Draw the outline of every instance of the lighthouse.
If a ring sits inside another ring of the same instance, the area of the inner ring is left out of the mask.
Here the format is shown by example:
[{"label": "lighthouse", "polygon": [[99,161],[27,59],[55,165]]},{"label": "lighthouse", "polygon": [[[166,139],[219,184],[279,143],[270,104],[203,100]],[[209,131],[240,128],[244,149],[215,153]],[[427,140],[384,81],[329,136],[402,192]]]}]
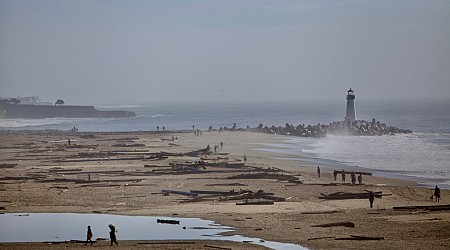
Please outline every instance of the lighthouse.
[{"label": "lighthouse", "polygon": [[354,100],[355,102],[355,96],[354,92],[350,87],[350,89],[347,93],[346,99],[347,99],[346,115],[345,120],[346,121],[348,121],[352,122],[356,120],[356,116],[355,105]]}]

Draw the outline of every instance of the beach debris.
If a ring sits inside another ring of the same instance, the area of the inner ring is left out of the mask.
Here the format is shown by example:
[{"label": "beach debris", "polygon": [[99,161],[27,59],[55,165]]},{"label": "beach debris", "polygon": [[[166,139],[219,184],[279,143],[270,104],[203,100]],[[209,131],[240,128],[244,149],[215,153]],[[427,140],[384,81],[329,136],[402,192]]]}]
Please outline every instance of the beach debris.
[{"label": "beach debris", "polygon": [[232,250],[232,248],[222,247],[214,246],[210,245],[206,245],[205,243],[204,247],[209,248],[217,249],[228,250]]},{"label": "beach debris", "polygon": [[311,225],[311,227],[334,227],[338,226],[351,227],[355,227],[355,224],[353,222],[345,221],[346,222],[342,222],[328,223],[315,225]]},{"label": "beach debris", "polygon": [[291,175],[287,175],[275,173],[261,172],[263,173],[257,173],[243,174],[231,176],[227,177],[227,179],[275,179],[281,181],[286,181],[294,183],[303,183],[298,179],[300,178]]},{"label": "beach debris", "polygon": [[350,235],[350,237],[345,237],[335,238],[335,240],[384,240],[384,237],[376,237],[364,236]]},{"label": "beach debris", "polygon": [[300,214],[329,214],[340,213],[344,213],[344,211],[333,210],[331,211],[321,211],[307,212],[303,212]]},{"label": "beach debris", "polygon": [[132,144],[122,143],[118,143],[111,146],[116,147],[145,147],[145,144],[137,144],[139,143]]},{"label": "beach debris", "polygon": [[450,210],[450,204],[446,204],[448,205],[442,205],[418,206],[403,206],[393,207],[393,210],[401,211],[416,210],[422,210],[435,211],[439,211]]},{"label": "beach debris", "polygon": [[273,193],[267,193],[263,191],[265,190],[259,190],[255,192],[248,190],[242,190],[236,195],[232,195],[223,197],[223,195],[221,200],[239,200],[243,199],[247,200],[252,199],[262,199],[279,202],[285,201],[286,199],[282,197],[273,196]]},{"label": "beach debris", "polygon": [[215,183],[211,184],[207,184],[204,186],[248,186],[247,184],[237,183]]},{"label": "beach debris", "polygon": [[0,164],[0,168],[13,168],[17,166],[19,164],[15,164],[9,163],[11,164],[4,163],[2,164]]},{"label": "beach debris", "polygon": [[160,192],[163,193],[165,195],[172,194],[170,193],[175,194],[187,196],[196,197],[199,195],[196,193],[183,191],[175,190],[170,190],[164,189]]},{"label": "beach debris", "polygon": [[273,205],[274,203],[274,201],[268,200],[245,200],[244,202],[236,203],[236,205]]},{"label": "beach debris", "polygon": [[167,245],[179,245],[196,244],[195,242],[191,241],[154,241],[150,242],[137,242],[138,245],[158,245],[162,244]]},{"label": "beach debris", "polygon": [[167,219],[157,219],[157,223],[166,224],[175,224],[179,225],[180,223],[180,221],[179,220]]},{"label": "beach debris", "polygon": [[331,236],[327,236],[325,237],[321,237],[309,238],[306,240],[313,240],[328,239],[333,239],[337,237]]},{"label": "beach debris", "polygon": [[[369,192],[359,193],[351,193],[341,192],[338,192],[334,193],[326,195],[322,193],[320,194],[323,195],[318,198],[320,199],[335,200],[354,199],[368,199],[370,194]],[[382,192],[380,191],[378,192],[374,192],[376,198],[382,198]]]}]

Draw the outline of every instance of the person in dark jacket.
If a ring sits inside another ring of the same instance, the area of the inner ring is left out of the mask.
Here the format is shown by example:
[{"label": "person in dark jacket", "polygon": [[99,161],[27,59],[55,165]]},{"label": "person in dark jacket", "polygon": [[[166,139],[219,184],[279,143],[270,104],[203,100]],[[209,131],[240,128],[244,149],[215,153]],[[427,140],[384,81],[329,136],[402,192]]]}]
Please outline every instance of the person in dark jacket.
[{"label": "person in dark jacket", "polygon": [[373,203],[375,198],[375,194],[372,190],[371,192],[370,190],[369,195],[370,208],[373,208]]},{"label": "person in dark jacket", "polygon": [[88,226],[87,231],[87,237],[85,246],[86,244],[87,246],[88,242],[90,242],[92,246],[93,244],[93,240],[92,242],[93,234],[91,228],[91,226]]},{"label": "person in dark jacket", "polygon": [[440,190],[436,184],[436,186],[434,191],[434,195],[437,202],[438,201],[439,203],[440,199]]},{"label": "person in dark jacket", "polygon": [[112,224],[109,225],[110,230],[110,234],[111,246],[112,246],[114,242],[117,246],[118,244],[116,234],[117,231],[115,226]]}]

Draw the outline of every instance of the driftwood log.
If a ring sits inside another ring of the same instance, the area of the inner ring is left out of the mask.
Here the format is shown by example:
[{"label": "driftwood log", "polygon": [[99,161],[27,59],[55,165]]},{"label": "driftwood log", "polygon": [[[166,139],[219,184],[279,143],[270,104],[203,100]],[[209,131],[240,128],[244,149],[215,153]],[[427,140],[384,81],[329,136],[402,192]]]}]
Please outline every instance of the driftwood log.
[{"label": "driftwood log", "polygon": [[[320,194],[323,195],[318,198],[320,199],[335,200],[354,199],[368,199],[369,197],[369,192],[359,193],[354,193],[336,192],[338,193],[334,193],[326,195],[324,194]],[[379,192],[374,192],[376,198],[382,198],[382,193],[381,191]]]},{"label": "driftwood log", "polygon": [[245,200],[244,202],[236,203],[236,205],[273,205],[274,203],[274,201],[266,200]]},{"label": "driftwood log", "polygon": [[344,222],[327,223],[323,224],[313,225],[310,227],[334,227],[338,226],[351,227],[355,227],[355,224],[352,222],[346,221]]},{"label": "driftwood log", "polygon": [[424,210],[435,211],[439,211],[450,210],[450,204],[446,204],[448,205],[440,205],[422,206],[403,206],[393,207],[393,210],[405,211],[410,210]]},{"label": "driftwood log", "polygon": [[335,238],[335,240],[384,240],[384,237],[374,237],[364,236],[350,235],[350,237]]}]

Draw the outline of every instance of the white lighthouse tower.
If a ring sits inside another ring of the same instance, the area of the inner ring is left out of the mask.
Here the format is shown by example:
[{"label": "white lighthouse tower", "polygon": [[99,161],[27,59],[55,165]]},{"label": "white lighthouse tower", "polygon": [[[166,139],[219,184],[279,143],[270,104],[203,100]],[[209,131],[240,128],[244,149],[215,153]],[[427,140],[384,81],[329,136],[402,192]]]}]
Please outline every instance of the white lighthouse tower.
[{"label": "white lighthouse tower", "polygon": [[356,120],[356,116],[355,105],[354,100],[355,102],[355,96],[354,92],[350,87],[350,89],[348,92],[346,97],[347,101],[346,114],[345,121],[349,121],[352,122]]}]

